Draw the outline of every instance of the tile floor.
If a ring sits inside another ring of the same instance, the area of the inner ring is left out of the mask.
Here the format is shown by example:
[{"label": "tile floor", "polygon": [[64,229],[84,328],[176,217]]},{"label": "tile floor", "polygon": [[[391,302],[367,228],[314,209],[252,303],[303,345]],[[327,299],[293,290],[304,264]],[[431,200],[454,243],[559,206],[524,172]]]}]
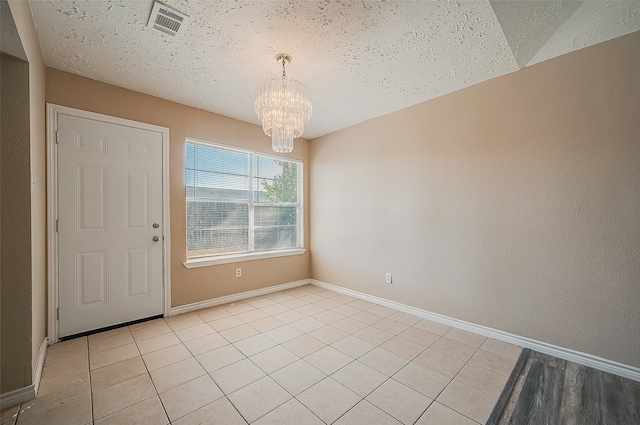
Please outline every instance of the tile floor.
[{"label": "tile floor", "polygon": [[163,319],[159,319],[49,346],[38,397],[33,401],[2,410],[2,424],[95,425],[119,424],[225,424],[287,425],[360,424],[472,425],[485,423],[520,353],[520,348],[311,285]]}]

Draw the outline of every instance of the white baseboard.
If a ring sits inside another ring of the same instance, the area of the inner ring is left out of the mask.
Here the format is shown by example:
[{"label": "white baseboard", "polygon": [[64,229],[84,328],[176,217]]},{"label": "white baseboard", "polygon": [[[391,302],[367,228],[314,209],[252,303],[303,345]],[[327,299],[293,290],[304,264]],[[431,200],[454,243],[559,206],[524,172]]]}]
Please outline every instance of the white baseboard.
[{"label": "white baseboard", "polygon": [[49,343],[48,337],[45,337],[40,347],[36,367],[33,378],[33,383],[35,395],[37,396],[44,366],[46,355],[47,350]]},{"label": "white baseboard", "polygon": [[484,326],[475,324],[392,301],[313,279],[309,279],[311,284],[320,287],[378,304],[433,321],[502,341],[580,364],[640,382],[640,368],[627,365],[585,353],[535,340]]},{"label": "white baseboard", "polygon": [[11,406],[24,402],[29,401],[35,398],[35,394],[34,385],[29,385],[0,395],[0,410],[4,409]]},{"label": "white baseboard", "polygon": [[309,284],[311,280],[307,279],[271,286],[259,289],[216,298],[180,306],[171,309],[170,316],[186,313],[192,311],[224,304],[267,294],[284,290]]},{"label": "white baseboard", "polygon": [[48,339],[45,337],[40,347],[32,382],[32,384],[0,395],[0,410],[1,410],[14,405],[32,400],[36,397],[38,391],[48,345]]}]

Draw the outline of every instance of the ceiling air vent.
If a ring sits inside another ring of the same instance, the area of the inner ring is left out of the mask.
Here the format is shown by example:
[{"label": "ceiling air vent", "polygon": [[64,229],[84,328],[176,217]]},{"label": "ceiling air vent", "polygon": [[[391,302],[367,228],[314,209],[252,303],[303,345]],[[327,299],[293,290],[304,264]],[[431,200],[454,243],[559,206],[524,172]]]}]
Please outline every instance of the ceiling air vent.
[{"label": "ceiling air vent", "polygon": [[173,36],[179,36],[183,34],[188,24],[189,18],[188,16],[157,1],[155,1],[148,21],[147,26],[158,30]]}]

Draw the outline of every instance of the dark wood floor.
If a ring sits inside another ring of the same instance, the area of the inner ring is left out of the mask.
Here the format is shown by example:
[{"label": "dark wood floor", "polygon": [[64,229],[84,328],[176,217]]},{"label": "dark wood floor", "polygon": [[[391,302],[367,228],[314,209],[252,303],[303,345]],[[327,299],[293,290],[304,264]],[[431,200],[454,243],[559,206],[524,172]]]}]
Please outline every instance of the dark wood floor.
[{"label": "dark wood floor", "polygon": [[487,425],[640,425],[640,382],[627,379],[578,364],[529,350],[524,351]]}]

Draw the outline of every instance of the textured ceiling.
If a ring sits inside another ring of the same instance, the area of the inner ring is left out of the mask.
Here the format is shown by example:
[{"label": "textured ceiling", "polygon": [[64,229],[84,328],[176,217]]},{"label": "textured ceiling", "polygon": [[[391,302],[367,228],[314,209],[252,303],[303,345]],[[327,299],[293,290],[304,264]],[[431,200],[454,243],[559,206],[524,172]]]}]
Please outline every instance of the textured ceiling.
[{"label": "textured ceiling", "polygon": [[278,52],[288,52],[294,59],[287,69],[287,76],[306,82],[312,88],[314,111],[303,137],[312,138],[493,78],[548,59],[640,29],[640,1],[473,1],[469,0],[453,1],[317,1],[165,0],[166,4],[190,16],[192,20],[183,36],[177,38],[146,27],[153,0],[30,0],[46,65],[54,68],[257,124],[258,120],[253,110],[254,87],[257,81],[280,74],[281,70],[274,57]]}]

